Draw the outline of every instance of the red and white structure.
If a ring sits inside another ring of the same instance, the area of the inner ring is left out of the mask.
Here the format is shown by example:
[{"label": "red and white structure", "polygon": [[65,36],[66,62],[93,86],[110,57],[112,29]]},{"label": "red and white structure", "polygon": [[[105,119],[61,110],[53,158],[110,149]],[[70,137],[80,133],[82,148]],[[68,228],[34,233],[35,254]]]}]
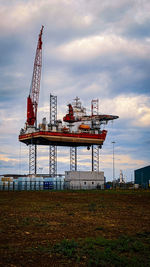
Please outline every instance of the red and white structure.
[{"label": "red and white structure", "polygon": [[66,146],[70,147],[70,171],[77,171],[77,147],[85,146],[89,150],[92,146],[92,171],[99,172],[99,150],[102,146],[105,140],[107,134],[107,130],[101,130],[101,124],[107,124],[111,120],[117,119],[119,117],[113,115],[99,114],[99,104],[98,99],[93,99],[91,102],[91,113],[89,116],[86,112],[86,108],[82,106],[80,99],[76,97],[73,102],[68,105],[68,113],[63,118],[63,122],[61,119],[57,120],[57,96],[50,95],[50,119],[48,125],[45,117],[38,126],[37,119],[37,113],[39,98],[41,74],[42,62],[42,43],[43,25],[39,35],[35,58],[32,79],[29,95],[27,99],[27,117],[24,129],[21,129],[19,137],[19,141],[29,145],[29,174],[36,174],[37,145],[45,145],[49,146],[49,172],[50,176],[55,176],[57,172],[57,146]]},{"label": "red and white structure", "polygon": [[40,87],[41,74],[42,62],[42,35],[44,26],[42,26],[39,36],[38,41],[35,58],[33,70],[32,80],[31,83],[29,95],[27,99],[27,125],[30,126],[36,126],[37,118],[37,111],[39,99]]}]

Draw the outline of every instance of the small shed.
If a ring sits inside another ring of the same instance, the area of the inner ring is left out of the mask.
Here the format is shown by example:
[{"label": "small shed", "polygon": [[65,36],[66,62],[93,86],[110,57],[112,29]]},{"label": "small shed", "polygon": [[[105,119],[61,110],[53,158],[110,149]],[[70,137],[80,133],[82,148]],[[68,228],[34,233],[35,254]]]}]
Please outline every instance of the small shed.
[{"label": "small shed", "polygon": [[66,171],[65,174],[65,188],[68,189],[76,189],[74,190],[83,189],[104,189],[104,172],[100,172],[84,171]]}]

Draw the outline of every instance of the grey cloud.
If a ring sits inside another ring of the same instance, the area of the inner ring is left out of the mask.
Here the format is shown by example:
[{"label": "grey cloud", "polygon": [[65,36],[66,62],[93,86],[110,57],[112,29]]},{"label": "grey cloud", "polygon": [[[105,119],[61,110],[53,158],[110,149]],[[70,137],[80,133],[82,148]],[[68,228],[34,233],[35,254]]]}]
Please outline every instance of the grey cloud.
[{"label": "grey cloud", "polygon": [[0,168],[2,169],[6,169],[8,171],[10,168],[12,170],[14,167],[14,165],[9,162],[6,163],[6,162],[0,160]]},{"label": "grey cloud", "polygon": [[132,23],[129,27],[124,30],[124,35],[125,35],[129,38],[135,38],[139,39],[143,40],[142,39],[147,37],[150,36],[150,19],[148,19],[143,23]]},{"label": "grey cloud", "polygon": [[21,45],[19,40],[20,39],[14,36],[10,36],[5,38],[3,37],[0,38],[0,52],[1,50],[0,59],[0,63],[2,67],[7,66],[15,63],[16,62],[16,58]]},{"label": "grey cloud", "polygon": [[[120,55],[120,61],[117,62],[113,62],[113,55],[112,58],[105,57],[105,60],[97,59],[91,62],[82,64],[72,63],[66,64],[68,67],[68,78],[70,73],[74,80],[74,87],[76,88],[77,92],[81,93],[85,91],[86,87],[92,85],[93,83],[97,85],[97,87],[105,89],[100,91],[102,97],[109,96],[110,92],[114,96],[119,94],[123,92],[128,93],[149,94],[149,86],[150,82],[149,73],[149,64],[148,60],[144,60],[132,59],[131,60],[126,58],[122,55],[122,59]],[[106,80],[101,79],[104,74],[108,79],[108,83],[105,87]],[[66,85],[67,87],[67,80]],[[93,93],[95,92],[90,92]]]}]

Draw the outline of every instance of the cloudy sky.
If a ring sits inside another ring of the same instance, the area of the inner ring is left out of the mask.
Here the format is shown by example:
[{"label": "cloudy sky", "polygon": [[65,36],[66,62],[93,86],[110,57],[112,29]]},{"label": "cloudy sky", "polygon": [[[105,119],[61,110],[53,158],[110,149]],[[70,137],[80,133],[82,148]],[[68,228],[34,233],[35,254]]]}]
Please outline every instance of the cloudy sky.
[{"label": "cloudy sky", "polygon": [[[115,141],[115,175],[117,179],[121,169],[129,182],[134,177],[134,170],[150,164],[150,0],[107,0],[103,1],[97,0],[17,0],[0,0],[0,46],[1,50],[0,57],[0,174],[9,173],[28,173],[28,147],[18,142],[18,135],[26,120],[26,99],[28,95],[32,76],[33,65],[38,36],[42,25],[44,25],[43,38],[43,61],[41,86],[38,115],[39,122],[45,115],[49,120],[49,94],[58,95],[58,118],[62,118],[66,111],[66,105],[78,95],[89,112],[91,99],[99,98],[100,113],[117,114],[120,118],[107,126],[108,134],[100,154],[100,168],[105,174],[107,180],[112,180],[112,141]],[[83,148],[78,150],[78,170],[91,170],[91,152]],[[62,173],[69,168],[69,149],[58,148],[58,173]],[[48,172],[48,147],[38,147],[38,171]]]}]

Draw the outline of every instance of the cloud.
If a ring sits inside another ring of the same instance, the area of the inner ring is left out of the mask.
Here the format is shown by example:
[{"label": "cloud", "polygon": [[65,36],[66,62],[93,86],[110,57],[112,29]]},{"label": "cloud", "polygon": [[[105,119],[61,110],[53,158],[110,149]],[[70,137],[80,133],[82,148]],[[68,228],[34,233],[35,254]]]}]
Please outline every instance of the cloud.
[{"label": "cloud", "polygon": [[[34,0],[30,0],[23,1],[15,0],[13,1],[1,1],[0,8],[1,24],[0,28],[1,34],[5,35],[20,33],[21,35],[30,31],[30,33],[42,24],[44,24],[53,40],[62,40],[69,37],[84,36],[88,33],[94,34],[100,32],[110,33],[114,32],[121,35],[129,35],[129,31],[132,32],[132,36],[137,33],[139,27],[141,26],[141,35],[144,28],[148,24],[150,5],[148,0],[142,2],[131,0],[124,0],[120,1],[116,0],[111,1],[107,0],[104,2],[99,3],[99,0],[88,1],[84,0],[79,0],[75,2],[74,0],[66,1],[68,0],[40,0],[42,1]],[[29,42],[29,36],[26,35],[26,38]],[[145,37],[147,32],[145,31]]]},{"label": "cloud", "polygon": [[[119,151],[116,151],[115,156],[115,161],[116,169],[120,168],[121,169],[125,170],[127,167],[128,165],[128,168],[134,169],[135,168],[139,168],[139,167],[144,165],[145,163],[145,161],[143,160],[141,160],[133,158],[133,156],[129,155],[120,154]],[[104,155],[104,154],[102,155],[101,164],[102,168],[111,168],[112,166],[112,154],[108,154]]]},{"label": "cloud", "polygon": [[101,102],[101,106],[104,113],[105,113],[105,106],[108,113],[112,113],[117,115],[119,116],[121,120],[126,119],[130,125],[136,126],[140,128],[141,127],[149,127],[150,125],[150,97],[145,95],[120,95],[112,99],[106,99]]},{"label": "cloud", "polygon": [[[78,2],[62,0],[42,0],[39,2],[38,0],[26,1],[20,1],[16,0],[9,4],[1,3],[0,5],[1,27],[0,25],[1,33],[5,35],[12,33],[20,32],[21,30],[26,32],[26,27],[30,30],[36,27],[37,24],[44,24],[52,32],[56,32],[61,29],[65,31],[69,28],[75,28],[80,29],[80,27],[86,28],[93,23],[93,18],[92,14],[81,12],[80,5]],[[55,25],[55,27],[52,26]]]},{"label": "cloud", "polygon": [[11,135],[11,136],[19,134],[19,125],[20,127],[23,121],[24,115],[24,111],[23,109],[22,111],[20,107],[20,112],[18,115],[18,112],[15,107],[14,105],[10,110],[8,106],[7,109],[2,109],[1,107],[0,112],[1,119],[0,126],[0,130],[2,137],[5,137],[5,133],[7,133],[7,135]]},{"label": "cloud", "polygon": [[140,116],[139,122],[141,126],[150,126],[150,107],[146,107],[142,106],[144,107],[139,108],[139,112]]},{"label": "cloud", "polygon": [[0,153],[0,161],[7,162],[18,162],[18,159],[12,158],[2,155],[4,154],[1,155]]},{"label": "cloud", "polygon": [[136,40],[128,40],[125,38],[110,34],[112,35],[104,35],[90,36],[86,38],[78,39],[66,44],[62,45],[61,46],[56,48],[56,55],[61,58],[65,61],[69,61],[80,62],[85,61],[85,62],[93,60],[98,57],[100,56],[105,57],[103,56],[107,55],[107,57],[111,55],[125,55],[129,57],[132,57],[149,58],[150,50],[149,45],[145,43],[142,44]]},{"label": "cloud", "polygon": [[31,18],[35,15],[39,8],[38,8],[37,4],[33,3],[33,1],[29,3],[30,2],[25,3],[20,1],[13,1],[12,3],[7,5],[1,4],[0,7],[1,24],[0,29],[1,27],[1,31],[4,35],[8,33],[8,31],[10,35],[10,32],[13,33],[17,30],[20,29],[25,26],[26,22],[28,23],[31,22]]}]

